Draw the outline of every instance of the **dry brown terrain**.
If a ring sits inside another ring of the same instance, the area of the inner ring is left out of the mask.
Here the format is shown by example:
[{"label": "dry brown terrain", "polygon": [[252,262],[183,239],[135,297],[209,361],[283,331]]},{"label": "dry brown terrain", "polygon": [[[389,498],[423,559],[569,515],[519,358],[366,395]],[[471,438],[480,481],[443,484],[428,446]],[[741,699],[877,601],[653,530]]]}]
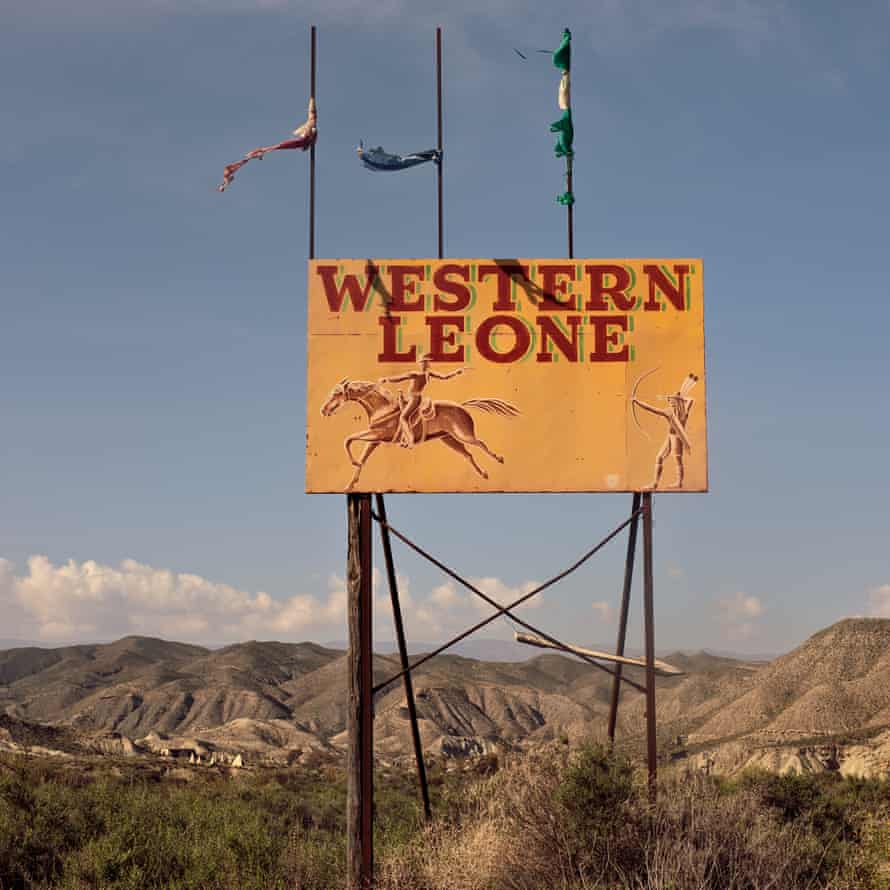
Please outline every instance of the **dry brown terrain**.
[{"label": "dry brown terrain", "polygon": [[[337,756],[345,746],[345,656],[342,651],[308,643],[249,642],[215,650],[156,639],[128,637],[111,644],[42,649],[28,648],[0,651],[0,745],[65,750],[74,744],[109,753],[192,751],[204,757],[242,754],[246,761],[299,762],[306,757]],[[706,654],[669,654],[663,658],[686,672],[683,677],[659,678],[657,698],[660,748],[665,757],[682,758],[702,768],[732,772],[752,764],[779,771],[831,769],[871,776],[890,771],[890,620],[850,618],[816,634],[797,649],[765,665]],[[551,653],[519,663],[489,662],[449,655],[438,656],[415,673],[415,688],[425,750],[449,758],[525,748],[560,737],[604,736],[611,678],[581,662]],[[375,701],[375,742],[380,758],[394,763],[410,757],[411,748],[406,705],[401,683],[393,683]],[[641,694],[624,685],[618,734],[632,748],[641,744],[645,705]],[[397,672],[397,658],[377,655],[374,666],[376,683]],[[641,671],[630,668],[629,675],[641,682]]]}]

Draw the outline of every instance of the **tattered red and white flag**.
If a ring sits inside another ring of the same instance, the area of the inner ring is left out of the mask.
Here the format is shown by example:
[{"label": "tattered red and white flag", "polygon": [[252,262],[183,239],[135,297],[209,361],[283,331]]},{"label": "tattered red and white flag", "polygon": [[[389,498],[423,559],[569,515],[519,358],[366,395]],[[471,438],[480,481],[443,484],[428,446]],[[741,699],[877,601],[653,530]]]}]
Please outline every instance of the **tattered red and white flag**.
[{"label": "tattered red and white flag", "polygon": [[314,97],[310,97],[308,107],[307,120],[299,127],[293,131],[293,138],[286,140],[274,145],[258,148],[249,152],[240,160],[224,167],[223,181],[218,187],[218,191],[223,192],[233,180],[236,173],[240,168],[253,159],[262,159],[265,154],[273,151],[295,149],[308,150],[317,140],[317,117]]}]

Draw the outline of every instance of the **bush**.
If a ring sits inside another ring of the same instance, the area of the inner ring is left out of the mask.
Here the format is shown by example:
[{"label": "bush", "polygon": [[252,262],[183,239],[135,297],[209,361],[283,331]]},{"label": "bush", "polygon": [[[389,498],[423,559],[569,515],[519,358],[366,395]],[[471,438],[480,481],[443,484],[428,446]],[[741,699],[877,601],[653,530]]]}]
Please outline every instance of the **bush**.
[{"label": "bush", "polygon": [[[875,890],[887,887],[878,880],[890,835],[883,822],[867,822],[864,810],[836,808],[839,802],[855,795],[855,783],[830,782],[830,797],[802,783],[768,780],[729,782],[696,774],[675,773],[662,778],[656,803],[650,804],[644,781],[637,781],[630,761],[596,746],[586,746],[569,758],[559,745],[507,766],[495,776],[463,792],[448,823],[438,822],[419,838],[392,852],[381,864],[377,890],[653,890]],[[870,787],[871,800],[882,800],[882,792]]]},{"label": "bush", "polygon": [[[185,784],[164,778],[163,770],[140,761],[96,768],[92,776],[85,764],[39,762],[29,758],[11,758],[0,771],[0,890],[82,890],[87,887],[105,890],[228,890],[329,890],[345,883],[345,784],[342,771],[324,775],[299,769],[240,774],[232,780],[216,772],[194,770]],[[400,775],[380,782],[377,798],[377,829],[379,849],[409,840],[420,827],[416,795]]]},{"label": "bush", "polygon": [[616,820],[621,818],[625,804],[634,797],[633,768],[630,762],[622,756],[611,753],[599,744],[587,744],[582,747],[562,774],[556,793],[556,800],[565,810],[572,830],[581,837],[588,837],[608,829]]},{"label": "bush", "polygon": [[[502,765],[494,775],[480,778],[472,772],[442,775],[434,790],[434,824],[424,827],[413,773],[381,770],[376,777],[376,890],[768,890],[887,890],[886,869],[890,839],[888,783],[845,780],[835,776],[791,777],[751,774],[736,782],[677,772],[663,775],[654,805],[628,759],[588,745],[573,753],[559,743]],[[204,770],[190,771],[187,784],[175,783],[141,760],[108,768],[0,758],[0,890],[236,890],[329,890],[343,886],[346,856],[344,827],[345,791],[342,771],[308,772],[300,769],[238,774],[237,780]]]}]

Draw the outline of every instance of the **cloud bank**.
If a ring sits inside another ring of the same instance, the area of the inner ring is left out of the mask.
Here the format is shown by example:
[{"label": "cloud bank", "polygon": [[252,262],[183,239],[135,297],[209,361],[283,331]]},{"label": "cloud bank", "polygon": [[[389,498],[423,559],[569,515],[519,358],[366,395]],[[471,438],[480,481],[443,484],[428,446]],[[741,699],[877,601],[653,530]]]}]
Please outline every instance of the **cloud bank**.
[{"label": "cloud bank", "polygon": [[[218,643],[252,639],[342,639],[346,630],[346,586],[344,578],[332,573],[322,594],[300,593],[279,599],[263,591],[249,592],[194,574],[153,567],[128,558],[115,567],[91,560],[54,565],[46,556],[36,555],[28,559],[26,572],[18,575],[11,561],[0,558],[0,608],[4,617],[3,637],[44,641],[50,643],[111,640],[131,633],[202,643]],[[412,638],[434,640],[450,635],[492,612],[492,608],[451,582],[435,587],[427,596],[415,597],[408,577],[399,576],[401,606]],[[532,589],[537,582],[527,580],[514,587],[495,577],[469,579],[498,603],[507,603]],[[375,619],[380,637],[392,638],[390,596],[379,570],[374,572]]]}]

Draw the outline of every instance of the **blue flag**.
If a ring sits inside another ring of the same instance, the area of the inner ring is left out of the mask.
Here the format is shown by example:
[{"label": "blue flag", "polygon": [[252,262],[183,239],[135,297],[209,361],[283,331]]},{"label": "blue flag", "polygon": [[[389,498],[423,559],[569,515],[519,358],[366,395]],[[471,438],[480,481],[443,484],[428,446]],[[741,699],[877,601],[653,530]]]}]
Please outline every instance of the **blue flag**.
[{"label": "blue flag", "polygon": [[356,151],[363,165],[370,170],[385,172],[402,170],[432,161],[438,164],[441,160],[441,154],[437,149],[433,149],[402,155],[388,153],[380,146],[365,150],[362,142]]}]

